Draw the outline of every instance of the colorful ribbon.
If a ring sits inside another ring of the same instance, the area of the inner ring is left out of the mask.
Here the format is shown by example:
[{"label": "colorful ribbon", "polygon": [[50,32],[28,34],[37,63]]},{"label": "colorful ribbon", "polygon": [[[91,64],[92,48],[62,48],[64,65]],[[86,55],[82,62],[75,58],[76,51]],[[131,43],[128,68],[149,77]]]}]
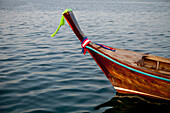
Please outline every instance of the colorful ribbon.
[{"label": "colorful ribbon", "polygon": [[81,42],[82,50],[83,54],[85,55],[87,50],[86,47],[89,43],[91,43],[90,39],[89,41],[87,37],[84,37],[82,43]]},{"label": "colorful ribbon", "polygon": [[63,17],[63,15],[69,11],[72,11],[72,9],[66,9],[62,14],[59,26],[58,27],[55,32],[50,36],[53,37],[57,34],[57,33],[59,30],[61,26],[65,25],[64,15]]},{"label": "colorful ribbon", "polygon": [[[87,37],[84,37],[82,43],[81,42],[82,50],[83,54],[85,55],[87,50],[86,47],[89,43],[91,43],[90,39],[89,41]],[[95,44],[100,46],[104,48],[105,49],[110,50],[114,52],[116,51],[116,50],[112,48],[102,44],[95,43]]]},{"label": "colorful ribbon", "polygon": [[114,52],[116,51],[116,50],[112,48],[102,44],[95,43],[95,44],[100,46],[108,50],[110,50]]}]

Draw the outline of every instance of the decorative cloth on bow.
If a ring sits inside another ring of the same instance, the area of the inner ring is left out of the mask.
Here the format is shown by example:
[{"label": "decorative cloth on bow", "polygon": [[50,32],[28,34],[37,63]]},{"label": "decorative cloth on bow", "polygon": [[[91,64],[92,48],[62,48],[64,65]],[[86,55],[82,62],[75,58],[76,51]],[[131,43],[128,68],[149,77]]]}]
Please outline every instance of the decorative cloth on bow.
[{"label": "decorative cloth on bow", "polygon": [[82,43],[81,42],[82,50],[83,54],[85,55],[87,50],[86,47],[89,43],[91,43],[90,39],[89,41],[87,37],[84,37]]},{"label": "decorative cloth on bow", "polygon": [[115,52],[116,50],[112,48],[102,44],[95,43],[95,44],[100,46],[104,48],[112,51]]}]

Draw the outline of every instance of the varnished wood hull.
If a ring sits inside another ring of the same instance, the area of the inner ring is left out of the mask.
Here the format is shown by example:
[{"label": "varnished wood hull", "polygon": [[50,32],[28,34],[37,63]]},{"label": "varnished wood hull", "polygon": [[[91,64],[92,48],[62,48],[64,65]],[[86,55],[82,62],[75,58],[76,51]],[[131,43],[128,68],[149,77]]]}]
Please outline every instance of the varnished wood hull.
[{"label": "varnished wood hull", "polygon": [[[168,81],[161,80],[153,77],[149,77],[149,76],[138,73],[121,66],[120,65],[113,62],[104,57],[93,51],[89,50],[89,52],[99,66],[110,81],[115,88],[119,93],[129,93],[143,95],[147,96],[161,99],[170,100],[170,85]],[[150,71],[147,72],[146,70],[139,69],[140,71],[144,71],[153,75],[158,76],[158,74],[155,73]],[[106,55],[108,54],[102,53]],[[126,64],[124,63],[124,65],[128,65]],[[134,67],[132,68],[136,68],[136,69],[138,68]],[[159,75],[160,76],[163,77],[164,75],[163,76]],[[118,59],[117,61],[119,62]],[[93,48],[95,48],[94,46]],[[112,57],[114,57],[113,55]],[[169,78],[168,76],[167,78]]]},{"label": "varnished wood hull", "polygon": [[[117,52],[112,52],[101,47],[95,44],[92,43],[88,45],[88,51],[94,59],[104,73],[118,92],[121,93],[129,93],[143,95],[147,96],[161,99],[170,100],[170,72],[166,72],[167,70],[169,71],[170,69],[170,59],[169,59],[158,57],[158,62],[155,64],[152,60],[157,58],[156,56],[150,55],[147,57],[151,57],[151,60],[148,62],[154,65],[153,68],[156,67],[156,70],[144,68],[137,64],[145,65],[148,67],[153,67],[149,65],[147,63],[143,63],[143,60],[141,60],[145,54],[126,50],[119,49],[115,48]],[[73,31],[81,42],[85,36],[81,30],[74,16],[72,11],[63,14]],[[163,63],[161,62],[159,67],[159,60],[164,62]],[[166,68],[163,66],[165,64]]]}]

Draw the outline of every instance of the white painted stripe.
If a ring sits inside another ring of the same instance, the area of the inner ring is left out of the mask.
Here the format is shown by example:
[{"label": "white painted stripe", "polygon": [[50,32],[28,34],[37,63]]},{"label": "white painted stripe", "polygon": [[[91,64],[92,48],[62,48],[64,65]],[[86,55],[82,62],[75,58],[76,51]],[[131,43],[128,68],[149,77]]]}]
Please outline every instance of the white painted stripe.
[{"label": "white painted stripe", "polygon": [[158,96],[146,93],[133,90],[123,88],[117,87],[114,86],[115,89],[124,91],[137,94],[144,95],[152,97],[159,98],[163,99],[170,100],[170,99]]}]

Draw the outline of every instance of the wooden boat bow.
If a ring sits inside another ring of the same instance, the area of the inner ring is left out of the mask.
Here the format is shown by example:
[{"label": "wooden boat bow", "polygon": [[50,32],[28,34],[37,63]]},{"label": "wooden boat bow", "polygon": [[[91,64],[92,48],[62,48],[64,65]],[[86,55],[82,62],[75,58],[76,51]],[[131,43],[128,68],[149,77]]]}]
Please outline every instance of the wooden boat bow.
[{"label": "wooden boat bow", "polygon": [[[86,47],[85,47],[90,54],[110,81],[116,90],[120,93],[129,93],[143,95],[147,96],[161,99],[170,100],[170,59],[168,58],[161,57],[142,53],[115,48],[116,52],[114,52],[101,46],[94,43],[88,43]],[[85,37],[86,37],[82,31],[81,30],[71,9],[64,11],[63,15],[73,31],[81,42],[82,42]]]}]

